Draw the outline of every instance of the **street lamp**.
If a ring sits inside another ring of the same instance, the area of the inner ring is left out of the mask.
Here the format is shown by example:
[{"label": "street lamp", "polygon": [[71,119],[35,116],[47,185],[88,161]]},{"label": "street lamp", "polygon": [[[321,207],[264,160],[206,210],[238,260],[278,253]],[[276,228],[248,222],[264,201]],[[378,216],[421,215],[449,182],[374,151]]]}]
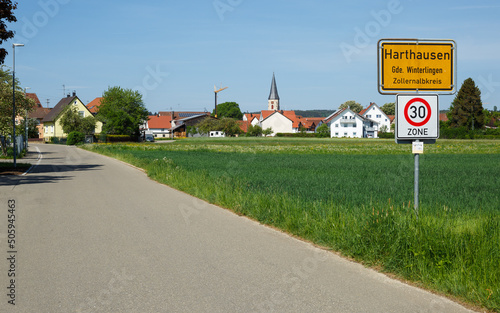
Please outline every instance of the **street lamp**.
[{"label": "street lamp", "polygon": [[14,150],[13,153],[13,157],[14,167],[16,167],[16,152],[17,154],[16,145],[16,135],[15,131],[16,127],[15,118],[16,114],[15,103],[15,48],[24,46],[24,44],[21,44],[15,43],[12,45],[13,49],[13,118],[12,116],[13,124],[13,140],[14,144],[13,146]]}]

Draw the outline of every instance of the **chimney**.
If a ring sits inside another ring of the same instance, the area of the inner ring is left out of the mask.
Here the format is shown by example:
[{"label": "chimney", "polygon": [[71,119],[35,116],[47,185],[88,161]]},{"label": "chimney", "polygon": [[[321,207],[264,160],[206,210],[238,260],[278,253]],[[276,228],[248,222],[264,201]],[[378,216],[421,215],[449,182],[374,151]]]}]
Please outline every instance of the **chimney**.
[{"label": "chimney", "polygon": [[73,95],[74,98],[76,95],[76,90],[74,90],[72,95]]}]

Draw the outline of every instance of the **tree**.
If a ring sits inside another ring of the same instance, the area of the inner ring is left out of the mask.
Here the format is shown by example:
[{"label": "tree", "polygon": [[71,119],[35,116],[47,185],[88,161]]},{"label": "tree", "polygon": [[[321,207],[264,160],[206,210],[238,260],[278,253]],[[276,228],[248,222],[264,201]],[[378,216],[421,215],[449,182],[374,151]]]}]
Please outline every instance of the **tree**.
[{"label": "tree", "polygon": [[358,113],[362,111],[363,110],[363,106],[353,100],[349,100],[339,106],[339,110],[346,108],[349,108],[354,112]]},{"label": "tree", "polygon": [[[5,41],[9,39],[14,37],[14,32],[11,30],[7,30],[6,22],[16,22],[17,20],[13,13],[14,10],[17,9],[17,2],[13,2],[10,0],[2,0],[0,3],[0,46]],[[7,53],[6,49],[2,48],[0,50],[0,64],[3,64]]]},{"label": "tree", "polygon": [[323,124],[318,127],[317,126],[316,133],[317,137],[321,137],[323,138],[330,137],[330,129],[328,125],[329,124],[324,123]]},{"label": "tree", "polygon": [[39,131],[37,126],[39,125],[37,119],[33,118],[29,118],[28,121],[28,138],[38,138],[39,136]]},{"label": "tree", "polygon": [[[238,104],[235,102],[223,102],[225,103],[218,104],[217,107],[217,117],[220,118],[224,117],[233,118],[237,120],[241,120],[243,116]],[[211,116],[215,118],[215,108]]]},{"label": "tree", "polygon": [[230,118],[216,119],[208,117],[198,124],[198,131],[202,134],[206,134],[212,131],[219,131],[224,132],[226,136],[232,136],[243,133],[239,125],[237,120]]},{"label": "tree", "polygon": [[[12,75],[10,71],[5,71],[2,66],[0,69],[0,137],[6,138],[13,134],[13,122],[12,124],[13,106]],[[33,100],[26,98],[25,93],[21,91],[21,88],[16,88],[15,96],[16,116],[26,118],[27,118],[27,113],[31,111],[35,107],[35,103]],[[25,134],[25,123],[21,123],[16,126],[16,134]],[[3,155],[7,155],[7,146],[5,140],[2,140],[0,144]]]},{"label": "tree", "polygon": [[473,78],[467,78],[463,83],[460,89],[452,103],[448,115],[451,127],[466,127],[470,129],[476,129],[484,127],[484,116],[481,98],[481,92],[472,79]]},{"label": "tree", "polygon": [[218,120],[215,119],[210,117],[208,117],[204,119],[197,125],[198,127],[198,132],[202,135],[208,134],[211,131],[220,131],[220,129],[218,129],[219,125],[218,124]]},{"label": "tree", "polygon": [[263,132],[263,130],[261,126],[257,125],[253,126],[255,125],[250,124],[247,131],[247,136],[254,136],[259,137],[257,136],[262,136]]},{"label": "tree", "polygon": [[79,113],[76,107],[72,106],[68,106],[63,110],[60,122],[63,129],[64,133],[68,134],[72,132],[78,132],[82,133],[86,135],[91,134],[95,131],[96,123],[96,119],[92,116],[82,117]]},{"label": "tree", "polygon": [[111,87],[106,91],[104,93],[96,117],[103,122],[103,132],[107,134],[136,136],[137,138],[140,133],[140,127],[148,120],[148,112],[142,100],[142,96],[138,91],[134,91],[130,89],[123,89],[119,87]]},{"label": "tree", "polygon": [[389,102],[391,103],[385,103],[381,108],[382,111],[387,115],[395,115],[395,103],[393,102]]},{"label": "tree", "polygon": [[233,118],[228,118],[226,117],[219,120],[219,130],[223,131],[224,132],[226,136],[233,136],[241,134],[242,132],[237,120]]},{"label": "tree", "polygon": [[270,127],[268,128],[267,128],[263,130],[262,129],[262,134],[266,137],[273,134],[273,131],[271,127]]}]

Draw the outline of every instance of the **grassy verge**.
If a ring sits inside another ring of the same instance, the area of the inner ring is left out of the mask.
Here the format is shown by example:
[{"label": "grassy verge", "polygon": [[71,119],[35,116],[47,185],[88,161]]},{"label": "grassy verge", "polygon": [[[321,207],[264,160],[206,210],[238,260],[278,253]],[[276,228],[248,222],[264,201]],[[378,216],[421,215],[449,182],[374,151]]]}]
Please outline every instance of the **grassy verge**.
[{"label": "grassy verge", "polygon": [[115,157],[145,169],[150,177],[201,198],[319,244],[341,252],[345,255],[417,283],[428,288],[454,296],[471,303],[500,313],[500,193],[500,144],[493,141],[439,141],[434,145],[425,145],[426,152],[421,159],[421,208],[418,221],[413,211],[413,159],[408,145],[397,145],[390,141],[298,139],[249,139],[244,138],[235,140],[181,140],[166,146],[150,145],[102,145],[86,146],[87,149]]}]

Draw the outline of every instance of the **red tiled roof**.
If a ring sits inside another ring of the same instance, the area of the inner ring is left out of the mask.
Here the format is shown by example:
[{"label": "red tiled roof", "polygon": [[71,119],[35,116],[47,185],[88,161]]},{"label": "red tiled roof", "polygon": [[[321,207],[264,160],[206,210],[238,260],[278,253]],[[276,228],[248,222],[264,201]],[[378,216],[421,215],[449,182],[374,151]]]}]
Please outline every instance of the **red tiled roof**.
[{"label": "red tiled roof", "polygon": [[37,93],[26,93],[26,97],[35,101],[36,107],[42,107],[41,103],[39,99],[36,94]]},{"label": "red tiled roof", "polygon": [[293,110],[288,110],[290,111],[280,111],[284,116],[288,118],[293,122],[292,127],[294,128],[298,128],[299,126],[300,121],[300,117],[297,116]]},{"label": "red tiled roof", "polygon": [[263,120],[270,116],[271,115],[277,111],[271,110],[262,110],[261,112],[261,116]]},{"label": "red tiled roof", "polygon": [[252,121],[255,118],[259,119],[260,117],[260,113],[247,113],[243,114],[245,115],[248,121]]},{"label": "red tiled roof", "polygon": [[102,97],[99,97],[95,99],[85,106],[89,109],[89,110],[92,114],[97,113],[97,110],[98,108],[101,104]]},{"label": "red tiled roof", "polygon": [[448,121],[448,118],[446,113],[440,113],[439,116],[439,120],[444,122]]},{"label": "red tiled roof", "polygon": [[387,115],[390,120],[391,124],[394,120],[395,118],[395,115]]},{"label": "red tiled roof", "polygon": [[149,116],[149,118],[147,124],[149,129],[170,129],[171,127],[171,116],[160,116],[152,115],[154,116]]},{"label": "red tiled roof", "polygon": [[245,121],[239,120],[241,121],[237,121],[238,124],[241,130],[245,133],[249,132],[248,131],[248,128],[250,124],[251,126],[251,121]]}]

